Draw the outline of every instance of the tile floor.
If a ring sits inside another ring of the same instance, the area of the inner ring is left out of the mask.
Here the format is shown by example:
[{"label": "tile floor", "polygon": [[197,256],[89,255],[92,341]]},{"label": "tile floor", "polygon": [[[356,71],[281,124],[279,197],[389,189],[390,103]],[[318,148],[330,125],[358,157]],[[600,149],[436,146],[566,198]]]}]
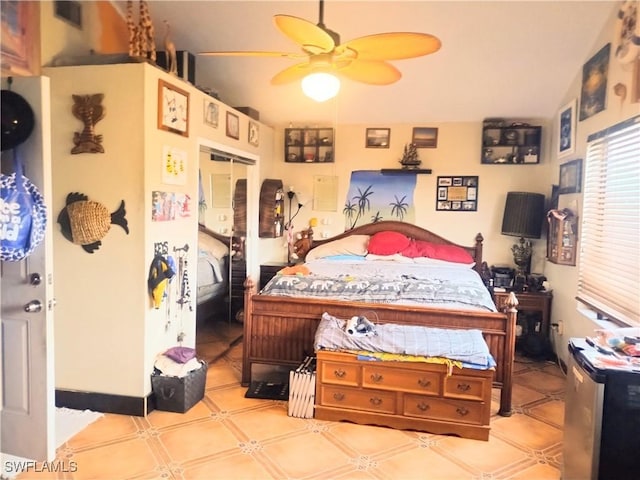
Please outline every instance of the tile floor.
[{"label": "tile floor", "polygon": [[[287,417],[286,402],[244,398],[246,389],[240,386],[242,343],[231,341],[233,345],[215,353],[212,346],[206,355],[212,358],[207,376],[205,398],[185,414],[154,411],[145,418],[108,414],[89,426],[58,449],[58,460],[77,463],[77,472],[22,474],[17,479],[104,479],[113,480],[136,479],[385,479],[393,480],[414,479],[516,479],[539,480],[560,478],[565,377],[553,362],[535,362],[523,357],[515,363],[514,414],[510,417],[497,416],[499,391],[493,391],[491,434],[488,442],[378,427]],[[212,337],[202,343],[215,343],[216,339]]]}]

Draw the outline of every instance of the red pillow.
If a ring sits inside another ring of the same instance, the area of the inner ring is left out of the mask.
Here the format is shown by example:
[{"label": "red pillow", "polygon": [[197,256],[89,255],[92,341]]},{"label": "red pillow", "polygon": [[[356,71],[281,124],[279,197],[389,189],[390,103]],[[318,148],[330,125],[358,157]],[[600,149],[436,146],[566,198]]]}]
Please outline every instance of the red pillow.
[{"label": "red pillow", "polygon": [[432,258],[458,263],[470,264],[474,262],[473,257],[463,248],[453,245],[433,245],[433,254],[428,256]]},{"label": "red pillow", "polygon": [[390,255],[398,253],[402,251],[408,247],[410,243],[410,239],[406,236],[398,232],[390,231],[382,231],[371,236],[367,249],[369,253],[377,255]]},{"label": "red pillow", "polygon": [[457,263],[471,264],[475,260],[464,248],[453,245],[442,245],[420,240],[410,241],[409,246],[400,253],[404,256],[411,258],[425,257]]}]

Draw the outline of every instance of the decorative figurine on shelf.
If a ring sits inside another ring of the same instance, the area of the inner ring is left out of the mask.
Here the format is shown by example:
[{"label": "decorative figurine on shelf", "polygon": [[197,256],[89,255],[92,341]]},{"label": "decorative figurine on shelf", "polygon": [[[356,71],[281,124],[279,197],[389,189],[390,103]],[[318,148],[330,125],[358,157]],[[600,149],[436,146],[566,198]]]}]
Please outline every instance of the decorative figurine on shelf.
[{"label": "decorative figurine on shelf", "polygon": [[102,135],[95,134],[95,124],[105,117],[105,108],[102,106],[103,94],[78,95],[73,94],[72,97],[74,101],[72,112],[74,116],[83,122],[84,126],[82,132],[74,132],[74,136],[73,141],[75,146],[71,151],[72,154],[85,153],[104,153],[104,149],[102,145]]},{"label": "decorative figurine on shelf", "polygon": [[401,160],[399,161],[402,165],[402,169],[416,169],[420,167],[421,162],[418,158],[417,148],[414,143],[410,143],[405,145],[403,155]]},{"label": "decorative figurine on shelf", "polygon": [[133,4],[132,0],[127,0],[127,7],[126,22],[129,34],[129,56],[147,58],[153,62],[156,62],[156,50],[154,36],[154,29],[146,0],[140,0],[139,5],[139,20],[137,25],[133,20]]},{"label": "decorative figurine on shelf", "polygon": [[164,23],[166,28],[164,40],[164,44],[167,58],[167,72],[174,75],[178,75],[177,67],[177,61],[176,50],[175,45],[171,37],[170,25],[168,21],[164,19]]}]

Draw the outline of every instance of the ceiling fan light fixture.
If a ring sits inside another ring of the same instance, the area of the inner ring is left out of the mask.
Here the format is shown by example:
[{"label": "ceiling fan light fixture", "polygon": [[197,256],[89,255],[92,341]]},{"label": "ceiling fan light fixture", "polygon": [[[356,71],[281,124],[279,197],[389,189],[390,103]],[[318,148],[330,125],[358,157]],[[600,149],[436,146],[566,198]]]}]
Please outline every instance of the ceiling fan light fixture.
[{"label": "ceiling fan light fixture", "polygon": [[340,82],[338,78],[331,74],[323,72],[314,72],[304,77],[302,81],[302,89],[305,95],[318,102],[323,102],[336,96],[340,89]]}]

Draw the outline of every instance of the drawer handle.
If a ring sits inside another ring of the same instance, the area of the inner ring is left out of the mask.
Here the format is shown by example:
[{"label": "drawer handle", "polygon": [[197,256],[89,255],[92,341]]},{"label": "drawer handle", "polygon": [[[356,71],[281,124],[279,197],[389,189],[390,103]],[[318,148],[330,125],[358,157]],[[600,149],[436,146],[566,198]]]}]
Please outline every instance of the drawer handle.
[{"label": "drawer handle", "polygon": [[466,416],[469,412],[469,410],[464,407],[458,407],[456,410],[457,413],[461,416]]},{"label": "drawer handle", "polygon": [[344,370],[340,369],[338,370],[334,370],[334,375],[339,378],[343,378],[346,374],[346,373]]},{"label": "drawer handle", "polygon": [[431,381],[424,379],[419,379],[418,382],[419,386],[425,388],[431,385]]},{"label": "drawer handle", "polygon": [[425,403],[426,402],[421,402],[421,403],[417,405],[417,408],[422,411],[424,412],[430,409],[430,405]]},{"label": "drawer handle", "polygon": [[370,376],[372,382],[377,383],[381,382],[383,379],[383,375],[382,375],[378,373],[375,373]]},{"label": "drawer handle", "polygon": [[344,400],[345,396],[343,393],[338,392],[333,394],[333,398],[337,401],[341,401]]},{"label": "drawer handle", "polygon": [[460,391],[464,392],[468,391],[471,387],[469,384],[465,383],[460,383],[457,385],[457,389]]},{"label": "drawer handle", "polygon": [[371,398],[370,399],[370,403],[373,405],[378,406],[382,404],[383,402],[383,400],[378,397],[373,397]]}]

